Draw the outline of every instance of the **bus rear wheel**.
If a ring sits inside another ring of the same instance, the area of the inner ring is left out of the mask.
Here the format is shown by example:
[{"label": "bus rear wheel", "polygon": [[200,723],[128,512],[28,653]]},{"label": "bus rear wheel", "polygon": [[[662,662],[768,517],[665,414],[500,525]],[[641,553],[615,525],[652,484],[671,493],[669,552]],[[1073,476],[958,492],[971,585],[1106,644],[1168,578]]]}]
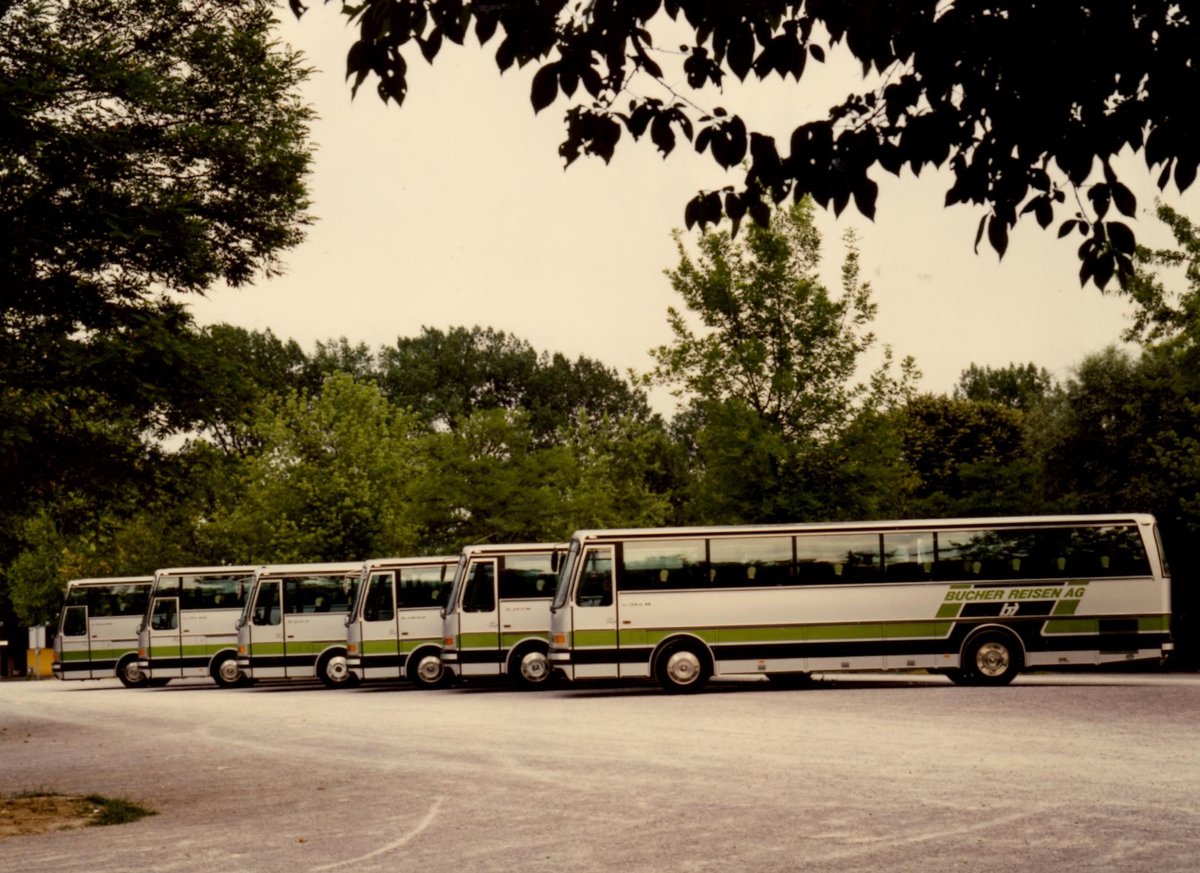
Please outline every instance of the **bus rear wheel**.
[{"label": "bus rear wheel", "polygon": [[962,672],[968,684],[997,686],[1009,684],[1023,667],[1023,657],[1020,645],[1011,634],[998,631],[983,632],[970,640],[964,651]]},{"label": "bus rear wheel", "polygon": [[349,688],[357,685],[357,676],[350,672],[345,653],[334,651],[323,656],[317,664],[317,674],[322,684],[329,688]]},{"label": "bus rear wheel", "polygon": [[130,655],[123,659],[118,665],[116,672],[119,679],[126,688],[134,688],[147,687],[150,683],[149,677],[140,669],[136,656]]},{"label": "bus rear wheel", "polygon": [[452,676],[445,668],[441,661],[440,656],[436,651],[429,650],[424,652],[416,653],[409,658],[407,672],[409,680],[418,687],[426,689],[440,688],[448,685]]},{"label": "bus rear wheel", "polygon": [[654,675],[664,690],[669,693],[693,693],[702,689],[708,680],[710,672],[706,658],[691,643],[676,643],[668,646],[656,657]]}]

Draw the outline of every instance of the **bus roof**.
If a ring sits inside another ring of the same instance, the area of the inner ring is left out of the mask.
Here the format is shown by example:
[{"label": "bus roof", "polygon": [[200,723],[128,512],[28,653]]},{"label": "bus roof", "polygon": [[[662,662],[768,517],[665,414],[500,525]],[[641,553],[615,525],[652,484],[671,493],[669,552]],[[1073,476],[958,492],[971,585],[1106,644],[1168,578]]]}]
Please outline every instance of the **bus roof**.
[{"label": "bus roof", "polygon": [[75,579],[68,581],[68,587],[90,585],[117,584],[148,584],[153,582],[154,576],[122,576],[118,577],[94,577]]},{"label": "bus roof", "polygon": [[461,556],[457,555],[426,556],[422,557],[398,557],[376,558],[367,560],[363,566],[368,569],[395,566],[415,566],[444,563],[449,564],[457,562]]},{"label": "bus roof", "polygon": [[255,569],[254,574],[256,578],[276,576],[301,575],[314,573],[329,574],[347,574],[360,572],[363,567],[363,562],[334,562],[264,565]]},{"label": "bus roof", "polygon": [[555,550],[566,550],[569,546],[569,542],[546,542],[542,543],[492,544],[482,544],[470,545],[463,548],[462,555],[473,556],[483,554],[502,554],[526,552],[537,552]]},{"label": "bus roof", "polygon": [[976,529],[980,528],[1054,526],[1069,524],[1100,524],[1131,523],[1146,526],[1155,524],[1154,516],[1146,513],[977,517],[969,518],[893,520],[878,521],[816,522],[675,527],[577,530],[572,539],[584,540],[605,539],[665,538],[704,535],[756,535],[881,530]]},{"label": "bus roof", "polygon": [[255,565],[233,565],[231,566],[211,566],[166,568],[155,570],[155,577],[171,575],[228,575],[232,574],[243,575],[251,575],[255,569]]}]

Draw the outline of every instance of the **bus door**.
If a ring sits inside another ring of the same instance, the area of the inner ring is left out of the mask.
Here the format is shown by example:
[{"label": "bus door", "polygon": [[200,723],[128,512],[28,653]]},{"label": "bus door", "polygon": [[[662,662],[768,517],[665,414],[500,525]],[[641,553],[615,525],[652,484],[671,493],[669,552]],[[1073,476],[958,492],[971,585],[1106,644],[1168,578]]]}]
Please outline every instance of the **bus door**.
[{"label": "bus door", "polygon": [[500,674],[503,657],[497,598],[497,560],[493,558],[474,558],[466,569],[466,580],[459,608],[459,638],[458,642],[459,676],[491,676]]},{"label": "bus door", "polygon": [[61,627],[55,646],[59,655],[60,678],[83,679],[100,677],[91,670],[91,643],[89,635],[88,608],[86,604],[68,605],[64,611]]},{"label": "bus door", "polygon": [[251,606],[247,652],[250,664],[252,678],[281,678],[286,676],[285,667],[286,648],[279,580],[265,580],[259,582],[253,593],[254,600]]},{"label": "bus door", "polygon": [[[401,677],[401,660],[398,626],[399,617],[393,588],[395,572],[371,572],[363,598],[362,617],[356,621],[360,637],[358,643],[364,679],[393,679]],[[435,635],[440,632],[441,623],[439,618]]]},{"label": "bus door", "polygon": [[177,678],[183,676],[183,646],[180,616],[180,600],[176,593],[171,595],[156,595],[153,600],[147,627],[147,657],[149,661],[151,674],[155,679],[164,678]]},{"label": "bus door", "polygon": [[612,677],[620,675],[620,629],[617,599],[615,595],[613,550],[611,546],[588,547],[583,553],[572,611],[573,618],[572,627],[573,639],[571,659],[575,678],[600,677]]}]

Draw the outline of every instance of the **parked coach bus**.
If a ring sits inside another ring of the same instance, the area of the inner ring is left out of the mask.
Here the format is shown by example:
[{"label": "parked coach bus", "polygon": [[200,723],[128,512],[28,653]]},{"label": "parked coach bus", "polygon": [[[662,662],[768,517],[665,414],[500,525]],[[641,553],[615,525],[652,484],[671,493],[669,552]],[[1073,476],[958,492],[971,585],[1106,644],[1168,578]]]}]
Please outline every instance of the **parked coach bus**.
[{"label": "parked coach bus", "polygon": [[347,621],[363,569],[362,562],[263,566],[255,572],[237,628],[238,664],[243,673],[252,680],[267,678],[306,679],[318,678],[327,687],[350,687],[358,680],[348,670],[346,645]]},{"label": "parked coach bus", "polygon": [[549,661],[569,678],[609,677],[654,678],[670,692],[698,691],[710,677],[760,674],[782,679],[816,671],[924,668],[943,672],[958,683],[997,685],[1009,682],[1023,668],[1158,659],[1171,650],[1169,580],[1154,519],[1146,514],[632,530],[582,531],[573,536],[553,604]]},{"label": "parked coach bus", "polygon": [[153,577],[145,576],[72,580],[68,583],[54,643],[53,673],[62,680],[79,680],[117,677],[126,687],[143,687],[149,679],[138,667],[138,627],[145,614]]},{"label": "parked coach bus", "polygon": [[236,623],[241,611],[245,586],[252,578],[253,568],[248,566],[161,569],[156,572],[148,609],[139,628],[139,667],[155,682],[177,678],[210,677],[221,687],[232,687],[244,683],[245,679],[238,668]]},{"label": "parked coach bus", "polygon": [[549,609],[556,585],[555,567],[564,555],[568,544],[539,543],[535,544],[469,546],[462,551],[444,615],[442,660],[447,670],[458,677],[506,676],[524,687],[539,687],[551,678],[547,657],[550,620]]},{"label": "parked coach bus", "polygon": [[346,627],[347,662],[350,672],[358,679],[406,679],[423,688],[440,687],[450,678],[441,664],[442,630],[442,611],[452,582],[458,557],[445,557],[373,559],[364,564],[358,595]]}]

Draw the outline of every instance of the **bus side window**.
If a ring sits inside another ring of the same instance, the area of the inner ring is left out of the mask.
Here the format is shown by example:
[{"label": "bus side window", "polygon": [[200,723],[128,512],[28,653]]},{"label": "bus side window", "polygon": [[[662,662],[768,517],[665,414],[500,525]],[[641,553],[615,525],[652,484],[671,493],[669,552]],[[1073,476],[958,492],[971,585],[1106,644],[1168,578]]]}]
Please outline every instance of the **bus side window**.
[{"label": "bus side window", "polygon": [[494,577],[494,563],[490,561],[482,561],[472,565],[462,602],[464,612],[479,613],[493,612],[496,608]]},{"label": "bus side window", "polygon": [[156,630],[174,630],[178,628],[178,617],[176,599],[156,599],[151,619],[151,629]]},{"label": "bus side window", "polygon": [[583,607],[604,607],[611,606],[613,601],[612,570],[611,550],[591,550],[587,553],[581,575],[577,593],[576,603]]},{"label": "bus side window", "polygon": [[86,634],[87,628],[87,608],[83,606],[70,606],[66,609],[62,625],[62,635],[67,636],[81,636]]}]

